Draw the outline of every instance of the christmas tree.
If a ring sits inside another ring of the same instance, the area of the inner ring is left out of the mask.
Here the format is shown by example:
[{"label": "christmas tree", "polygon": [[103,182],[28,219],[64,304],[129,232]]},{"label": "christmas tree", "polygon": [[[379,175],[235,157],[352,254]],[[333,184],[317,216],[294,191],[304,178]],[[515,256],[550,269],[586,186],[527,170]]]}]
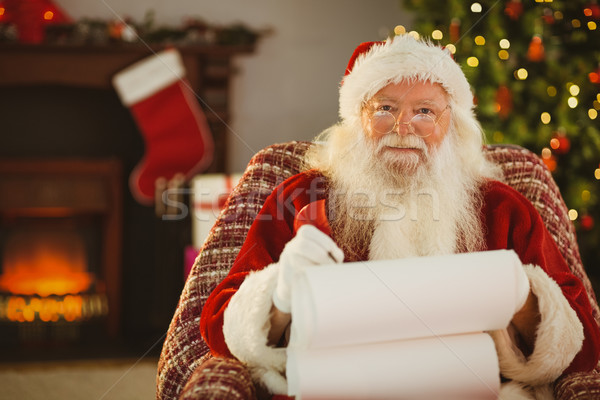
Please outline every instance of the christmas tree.
[{"label": "christmas tree", "polygon": [[[541,156],[560,188],[576,228],[582,259],[597,292],[600,288],[600,246],[600,78],[600,7],[595,0],[580,1],[564,0],[479,0],[475,2],[424,0],[403,0],[404,8],[414,12],[413,35],[420,35],[449,48],[465,73],[474,90],[477,104],[476,112],[485,132],[489,143],[508,143],[521,145],[535,152]],[[397,26],[395,34],[404,33],[405,27]]]}]

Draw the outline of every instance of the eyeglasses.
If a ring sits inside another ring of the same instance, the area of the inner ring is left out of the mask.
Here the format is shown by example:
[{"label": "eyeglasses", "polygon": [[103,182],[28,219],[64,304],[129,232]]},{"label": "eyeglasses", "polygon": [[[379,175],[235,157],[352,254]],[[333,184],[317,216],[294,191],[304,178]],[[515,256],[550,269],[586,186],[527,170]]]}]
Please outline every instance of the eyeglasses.
[{"label": "eyeglasses", "polygon": [[426,137],[431,135],[434,131],[437,124],[445,112],[450,107],[449,104],[435,120],[431,115],[421,113],[415,114],[408,123],[400,121],[402,114],[399,114],[397,117],[389,111],[376,111],[371,114],[371,128],[378,134],[384,135],[394,131],[399,124],[408,125],[409,132],[420,137]]}]

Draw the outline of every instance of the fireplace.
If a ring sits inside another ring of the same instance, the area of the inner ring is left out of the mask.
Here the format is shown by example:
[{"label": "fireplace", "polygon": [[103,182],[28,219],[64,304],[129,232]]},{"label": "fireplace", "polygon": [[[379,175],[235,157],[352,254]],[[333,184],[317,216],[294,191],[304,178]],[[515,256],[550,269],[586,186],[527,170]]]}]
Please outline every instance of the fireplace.
[{"label": "fireplace", "polygon": [[[0,44],[0,121],[2,132],[0,139],[0,352],[5,360],[30,360],[68,358],[119,356],[136,357],[152,349],[157,356],[183,287],[184,249],[191,241],[191,215],[163,219],[156,215],[153,207],[143,206],[134,200],[128,188],[129,175],[144,156],[144,142],[128,109],[122,105],[111,85],[111,76],[136,61],[151,54],[153,50],[137,45],[28,46]],[[228,90],[231,75],[235,72],[230,60],[237,54],[251,52],[253,47],[219,46],[195,46],[181,48],[190,83],[212,111],[206,113],[215,144],[214,162],[209,172],[226,172],[227,123],[230,116]],[[53,283],[51,289],[35,290],[24,288],[14,289],[11,283],[29,275],[21,272],[23,246],[28,248],[26,259],[29,270]],[[52,275],[40,263],[49,258],[52,262]]]},{"label": "fireplace", "polygon": [[16,344],[23,345],[89,341],[102,336],[115,337],[119,331],[121,287],[121,227],[122,221],[121,166],[118,160],[24,160],[0,161],[0,318],[0,342],[5,345]]}]

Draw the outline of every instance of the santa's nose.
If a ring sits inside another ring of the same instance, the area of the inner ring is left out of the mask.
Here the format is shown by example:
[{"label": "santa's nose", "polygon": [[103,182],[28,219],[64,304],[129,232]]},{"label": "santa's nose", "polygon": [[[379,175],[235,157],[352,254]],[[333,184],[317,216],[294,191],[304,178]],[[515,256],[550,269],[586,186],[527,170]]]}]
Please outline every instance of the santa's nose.
[{"label": "santa's nose", "polygon": [[405,121],[404,122],[402,117],[400,117],[397,122],[395,130],[399,136],[403,136],[412,133],[411,125],[410,120]]}]

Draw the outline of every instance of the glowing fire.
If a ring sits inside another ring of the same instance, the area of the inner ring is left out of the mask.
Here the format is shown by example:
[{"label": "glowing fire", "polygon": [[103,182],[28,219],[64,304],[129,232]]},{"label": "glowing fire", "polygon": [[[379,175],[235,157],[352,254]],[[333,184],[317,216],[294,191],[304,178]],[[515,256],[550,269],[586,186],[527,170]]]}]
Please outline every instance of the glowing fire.
[{"label": "glowing fire", "polygon": [[94,279],[93,275],[87,272],[87,262],[84,242],[81,237],[74,232],[65,231],[57,233],[30,231],[14,233],[6,242],[3,260],[2,275],[0,275],[0,290],[19,295],[35,295],[42,296],[75,294],[87,291]]},{"label": "glowing fire", "polygon": [[108,314],[108,306],[106,297],[102,294],[93,294],[91,295],[68,295],[63,297],[55,296],[41,298],[37,297],[13,295],[7,296],[0,295],[0,320],[6,320],[20,322],[31,322],[38,319],[44,322],[54,322],[58,321],[62,318],[66,321],[70,322],[79,320],[83,320]]}]

